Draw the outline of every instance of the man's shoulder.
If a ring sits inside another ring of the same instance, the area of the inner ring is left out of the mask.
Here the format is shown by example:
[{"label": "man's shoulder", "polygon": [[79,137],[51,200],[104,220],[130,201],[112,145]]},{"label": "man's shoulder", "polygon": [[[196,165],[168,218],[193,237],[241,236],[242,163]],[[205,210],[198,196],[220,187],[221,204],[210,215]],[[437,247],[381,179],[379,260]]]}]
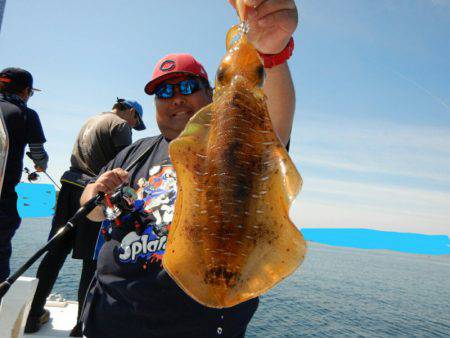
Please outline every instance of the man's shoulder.
[{"label": "man's shoulder", "polygon": [[86,127],[93,128],[97,130],[103,130],[106,132],[111,132],[109,131],[119,125],[128,126],[127,122],[115,114],[111,112],[102,112],[102,113],[95,115],[91,117],[85,122],[84,126]]},{"label": "man's shoulder", "polygon": [[104,122],[112,126],[120,125],[125,124],[123,125],[128,125],[126,121],[127,120],[125,120],[116,114],[112,112],[103,112],[96,116],[102,121],[106,121]]},{"label": "man's shoulder", "polygon": [[2,110],[2,111],[4,115],[7,111],[8,113],[15,112],[20,113],[22,110],[19,106],[12,103],[8,101],[4,100],[0,100],[0,107]]},{"label": "man's shoulder", "polygon": [[12,100],[8,99],[1,95],[0,100],[0,106],[2,110],[3,114],[9,113],[10,114],[26,114],[29,116],[38,116],[37,112],[27,106],[22,102],[18,100]]},{"label": "man's shoulder", "polygon": [[155,135],[157,136],[153,136],[140,139],[136,141],[126,148],[124,150],[128,149],[128,152],[142,149],[147,148],[152,146],[158,142],[163,138],[162,135]]},{"label": "man's shoulder", "polygon": [[148,150],[158,143],[163,139],[162,135],[159,135],[151,137],[143,138],[136,141],[130,145],[121,150],[115,157],[113,167],[123,167],[130,163],[138,158]]},{"label": "man's shoulder", "polygon": [[163,138],[164,137],[160,134],[161,135],[150,136],[152,137],[146,137],[138,140],[133,143],[132,145],[142,146],[143,145],[149,145]]},{"label": "man's shoulder", "polygon": [[2,95],[0,95],[0,107],[5,111],[15,111],[20,112],[26,109],[29,109],[21,102],[13,100],[12,99]]},{"label": "man's shoulder", "polygon": [[28,114],[38,116],[38,114],[35,110],[30,108],[26,106],[24,107],[24,111],[28,112],[26,113]]}]

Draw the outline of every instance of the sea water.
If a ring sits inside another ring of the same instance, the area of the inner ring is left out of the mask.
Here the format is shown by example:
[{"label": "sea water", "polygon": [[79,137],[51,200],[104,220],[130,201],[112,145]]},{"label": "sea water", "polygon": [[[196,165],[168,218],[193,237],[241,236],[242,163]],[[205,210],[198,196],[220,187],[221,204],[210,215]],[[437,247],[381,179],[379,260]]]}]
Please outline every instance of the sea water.
[{"label": "sea water", "polygon": [[[422,255],[326,246],[309,242],[309,250],[304,263],[297,271],[261,298],[260,306],[248,328],[247,337],[335,337],[339,336],[354,337],[450,337],[450,255]],[[24,220],[13,241],[12,271],[17,268],[46,242],[50,225],[51,218],[37,218]],[[79,277],[81,269],[81,262],[73,259],[69,256],[52,293],[58,293],[67,299],[76,300]],[[37,263],[24,274],[35,277]]]}]

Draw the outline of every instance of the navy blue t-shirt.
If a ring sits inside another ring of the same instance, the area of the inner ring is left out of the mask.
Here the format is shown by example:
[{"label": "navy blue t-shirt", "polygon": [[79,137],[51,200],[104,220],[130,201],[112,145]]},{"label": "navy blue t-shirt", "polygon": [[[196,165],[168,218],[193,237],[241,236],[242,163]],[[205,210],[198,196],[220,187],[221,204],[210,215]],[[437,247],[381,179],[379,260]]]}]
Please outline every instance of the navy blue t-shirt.
[{"label": "navy blue t-shirt", "polygon": [[0,93],[0,108],[5,122],[9,140],[9,147],[7,161],[4,176],[4,181],[1,196],[1,200],[13,200],[17,199],[17,195],[15,191],[15,187],[20,181],[23,168],[23,160],[26,144],[33,143],[43,143],[46,141],[38,114],[33,110],[27,107],[21,99],[15,96],[10,96]]},{"label": "navy blue t-shirt", "polygon": [[98,256],[97,271],[86,300],[83,315],[86,336],[90,338],[179,337],[243,337],[247,326],[258,306],[258,299],[256,298],[233,307],[224,309],[212,309],[199,304],[182,291],[162,269],[161,259],[164,253],[168,232],[172,219],[177,191],[175,172],[168,155],[168,142],[161,136],[139,140],[119,153],[101,172],[117,168],[125,168],[149,148],[153,147],[150,153],[135,167],[130,171],[132,188],[136,189],[150,226],[140,235],[131,229],[123,230],[127,227],[113,228],[110,240],[103,245]]}]

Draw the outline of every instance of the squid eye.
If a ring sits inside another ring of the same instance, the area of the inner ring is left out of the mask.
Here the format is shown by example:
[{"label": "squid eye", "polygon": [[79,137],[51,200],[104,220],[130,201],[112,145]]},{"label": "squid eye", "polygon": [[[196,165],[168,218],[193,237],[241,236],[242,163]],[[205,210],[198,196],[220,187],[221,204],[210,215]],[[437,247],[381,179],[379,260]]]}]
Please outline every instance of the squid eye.
[{"label": "squid eye", "polygon": [[225,68],[221,66],[217,71],[216,76],[217,81],[219,84],[223,84],[225,80],[226,70],[227,69],[223,69]]},{"label": "squid eye", "polygon": [[256,70],[258,82],[258,85],[261,86],[264,84],[265,76],[266,75],[265,73],[264,66],[262,65],[260,65]]}]

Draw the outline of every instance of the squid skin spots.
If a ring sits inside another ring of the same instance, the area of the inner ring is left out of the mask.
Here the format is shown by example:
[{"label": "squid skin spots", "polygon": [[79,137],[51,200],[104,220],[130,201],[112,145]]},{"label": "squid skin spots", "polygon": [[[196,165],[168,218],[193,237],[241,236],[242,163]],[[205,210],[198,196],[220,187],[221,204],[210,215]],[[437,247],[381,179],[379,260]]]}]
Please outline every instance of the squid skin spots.
[{"label": "squid skin spots", "polygon": [[302,235],[288,217],[290,205],[300,190],[302,179],[285,148],[280,142],[272,126],[264,92],[261,86],[264,76],[264,70],[258,52],[247,40],[246,34],[239,33],[239,28],[233,27],[227,35],[228,50],[217,72],[213,102],[199,111],[192,117],[179,137],[170,143],[169,151],[177,176],[178,193],[173,221],[169,233],[166,252],[163,257],[163,266],[181,289],[200,304],[213,308],[231,307],[263,294],[296,270],[305,257],[306,245]]}]

